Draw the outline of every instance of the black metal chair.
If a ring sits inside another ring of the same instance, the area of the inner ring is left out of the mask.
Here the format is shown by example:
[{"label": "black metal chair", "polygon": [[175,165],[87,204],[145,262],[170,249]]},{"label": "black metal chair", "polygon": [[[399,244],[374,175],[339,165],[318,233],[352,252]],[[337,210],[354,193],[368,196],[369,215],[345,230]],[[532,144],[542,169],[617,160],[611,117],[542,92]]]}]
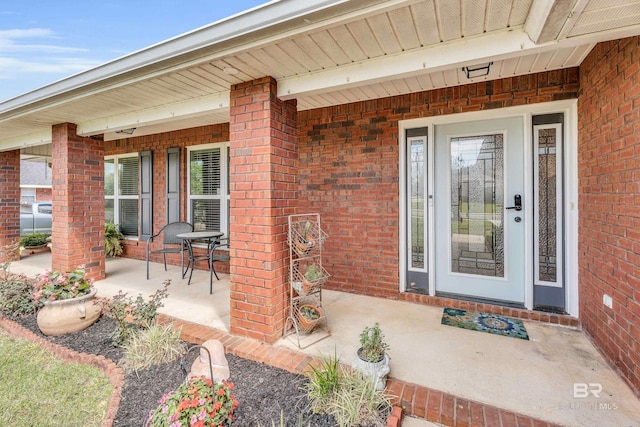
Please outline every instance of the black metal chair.
[{"label": "black metal chair", "polygon": [[[147,280],[149,279],[149,260],[150,254],[155,254],[159,253],[163,254],[165,271],[167,271],[166,258],[166,254],[171,253],[180,253],[181,257],[181,272],[184,277],[184,253],[186,246],[184,240],[176,237],[179,234],[193,231],[193,225],[187,222],[174,222],[166,225],[156,234],[148,238],[146,244],[146,258]],[[162,248],[157,250],[150,251],[150,244],[162,233]]]},{"label": "black metal chair", "polygon": [[[214,263],[217,262],[230,262],[229,245],[229,237],[224,237],[219,239],[218,239],[212,243],[209,254],[210,280],[210,295],[212,292],[212,276],[215,275],[216,279],[220,280],[215,270]],[[228,249],[221,253],[216,254],[215,251],[224,248]]]}]

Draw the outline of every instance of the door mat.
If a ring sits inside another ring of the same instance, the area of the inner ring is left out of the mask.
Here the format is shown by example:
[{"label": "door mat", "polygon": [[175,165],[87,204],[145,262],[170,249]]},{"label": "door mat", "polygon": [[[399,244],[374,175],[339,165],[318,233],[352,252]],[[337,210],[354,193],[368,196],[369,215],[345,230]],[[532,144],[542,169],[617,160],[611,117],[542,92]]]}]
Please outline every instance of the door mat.
[{"label": "door mat", "polygon": [[471,330],[485,332],[498,335],[529,340],[528,334],[521,320],[494,314],[468,311],[460,309],[449,308],[445,307],[443,314],[441,324]]}]

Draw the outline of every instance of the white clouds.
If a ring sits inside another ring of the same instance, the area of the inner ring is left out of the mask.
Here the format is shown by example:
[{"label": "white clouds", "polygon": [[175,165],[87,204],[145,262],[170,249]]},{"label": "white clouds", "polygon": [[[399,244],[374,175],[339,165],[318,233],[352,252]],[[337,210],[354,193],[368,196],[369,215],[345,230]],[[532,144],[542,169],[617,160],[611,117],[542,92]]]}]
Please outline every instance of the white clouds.
[{"label": "white clouds", "polygon": [[104,61],[86,57],[87,49],[61,44],[61,38],[56,35],[54,31],[46,28],[17,28],[0,31],[0,80],[4,81],[3,86],[7,85],[9,81],[26,81],[38,86],[50,81],[65,77],[100,65]]},{"label": "white clouds", "polygon": [[7,53],[15,53],[38,52],[53,53],[86,52],[86,49],[65,46],[61,46],[53,44],[42,44],[20,43],[22,40],[27,39],[55,39],[56,37],[54,32],[48,29],[40,28],[33,28],[29,29],[22,29],[0,30],[0,54]]}]

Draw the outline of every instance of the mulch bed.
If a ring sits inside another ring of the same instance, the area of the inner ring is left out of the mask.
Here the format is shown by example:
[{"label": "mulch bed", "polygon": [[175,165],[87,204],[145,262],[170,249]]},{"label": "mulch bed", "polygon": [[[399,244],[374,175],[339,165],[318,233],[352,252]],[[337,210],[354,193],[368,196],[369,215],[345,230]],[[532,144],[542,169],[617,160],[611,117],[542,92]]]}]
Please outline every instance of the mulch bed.
[{"label": "mulch bed", "polygon": [[[284,426],[305,425],[323,427],[336,425],[334,418],[325,414],[314,414],[307,410],[309,403],[301,389],[307,380],[304,376],[296,375],[274,367],[227,354],[231,375],[230,379],[235,385],[234,393],[240,403],[234,415],[233,426],[260,426],[264,427],[279,426],[281,413],[284,417]],[[158,365],[133,373],[126,374],[124,387],[118,411],[113,425],[118,427],[131,426],[139,427],[144,425],[150,411],[156,408],[162,395],[173,390],[186,378],[178,361],[166,364]],[[55,343],[79,352],[101,355],[118,363],[125,353],[120,349],[112,346],[111,335],[115,328],[115,321],[103,315],[94,325],[77,334],[70,334],[57,337],[44,337]],[[43,336],[38,329],[35,315],[12,319],[39,336]],[[186,364],[187,370],[198,354],[198,350],[192,350]]]}]

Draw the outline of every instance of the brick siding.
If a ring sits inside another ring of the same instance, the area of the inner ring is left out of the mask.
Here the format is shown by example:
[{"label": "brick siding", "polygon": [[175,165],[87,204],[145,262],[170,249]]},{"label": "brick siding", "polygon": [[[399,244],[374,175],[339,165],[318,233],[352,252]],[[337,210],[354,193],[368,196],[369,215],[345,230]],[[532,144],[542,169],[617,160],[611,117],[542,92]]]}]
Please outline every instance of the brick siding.
[{"label": "brick siding", "polygon": [[[578,165],[579,175],[579,258],[580,316],[584,330],[590,335],[597,346],[628,382],[636,393],[640,395],[640,231],[640,102],[640,36],[598,44],[580,66],[579,133]],[[603,294],[613,297],[613,309],[608,309],[603,303]]]},{"label": "brick siding", "polygon": [[286,243],[287,215],[295,213],[297,172],[296,167],[296,101],[285,102],[276,98],[276,81],[269,77],[231,86],[230,129],[231,151],[230,179],[231,199],[230,237],[231,247],[231,305],[230,320],[232,333],[258,339],[270,343],[274,342],[282,336],[288,302],[288,251]]},{"label": "brick siding", "polygon": [[70,271],[81,265],[85,265],[88,278],[101,279],[105,277],[104,232],[104,153],[102,140],[76,135],[76,124],[65,123],[52,126],[52,180],[53,208],[52,241],[54,249],[52,253],[52,270]]},{"label": "brick siding", "polygon": [[11,151],[0,152],[0,262],[15,260],[19,259],[18,252],[11,253],[5,252],[5,247],[11,245],[17,244],[20,238],[20,150],[13,150]]},{"label": "brick siding", "polygon": [[50,188],[36,188],[36,201],[41,202],[48,202],[52,201],[52,189]]},{"label": "brick siding", "polygon": [[578,68],[572,68],[417,93],[298,112],[299,169],[299,198],[298,213],[319,212],[324,228],[330,236],[326,243],[324,265],[331,275],[327,286],[332,289],[390,298],[399,298],[399,217],[398,120],[482,110],[576,98],[578,91]]}]

